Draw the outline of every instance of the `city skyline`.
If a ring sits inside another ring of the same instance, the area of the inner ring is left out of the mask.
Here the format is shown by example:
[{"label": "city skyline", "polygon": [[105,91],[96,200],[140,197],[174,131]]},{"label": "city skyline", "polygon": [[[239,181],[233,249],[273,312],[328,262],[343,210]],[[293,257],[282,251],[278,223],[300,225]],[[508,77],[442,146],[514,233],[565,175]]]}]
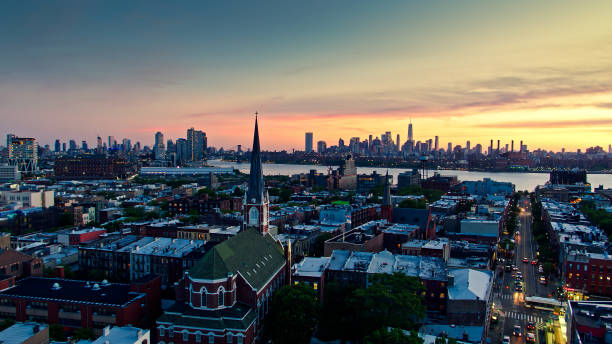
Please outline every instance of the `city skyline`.
[{"label": "city skyline", "polygon": [[439,136],[441,142],[485,144],[492,138],[506,142],[524,140],[531,147],[572,151],[598,145],[607,148],[612,127],[612,82],[610,61],[612,24],[608,19],[612,3],[592,1],[590,6],[573,2],[537,3],[519,1],[500,5],[483,2],[421,4],[415,1],[379,4],[338,2],[243,4],[186,3],[173,7],[157,1],[145,5],[112,2],[65,5],[21,2],[10,4],[0,18],[11,29],[0,32],[5,54],[0,69],[0,115],[4,129],[1,133],[35,137],[51,146],[56,138],[95,141],[95,137],[110,135],[152,145],[154,132],[161,131],[168,138],[182,138],[185,128],[196,127],[205,131],[212,146],[249,146],[249,124],[255,110],[262,112],[261,136],[271,137],[262,146],[263,150],[303,149],[304,131],[313,131],[316,141],[336,142],[338,138],[362,137],[394,128],[404,142],[409,119],[419,128],[415,140]]}]

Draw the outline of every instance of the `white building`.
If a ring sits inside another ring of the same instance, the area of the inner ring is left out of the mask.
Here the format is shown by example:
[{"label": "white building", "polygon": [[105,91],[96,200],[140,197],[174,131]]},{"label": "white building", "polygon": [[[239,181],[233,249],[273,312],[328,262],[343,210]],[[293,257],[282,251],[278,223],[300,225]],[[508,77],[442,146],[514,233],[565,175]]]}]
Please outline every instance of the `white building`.
[{"label": "white building", "polygon": [[138,328],[129,326],[119,327],[115,327],[111,328],[108,326],[103,329],[103,335],[91,343],[94,344],[104,344],[108,343],[117,344],[147,344],[151,343],[150,336],[150,331],[148,330]]},{"label": "white building", "polygon": [[20,203],[23,208],[37,207],[48,208],[54,206],[54,191],[50,190],[44,191],[0,191],[0,204]]}]

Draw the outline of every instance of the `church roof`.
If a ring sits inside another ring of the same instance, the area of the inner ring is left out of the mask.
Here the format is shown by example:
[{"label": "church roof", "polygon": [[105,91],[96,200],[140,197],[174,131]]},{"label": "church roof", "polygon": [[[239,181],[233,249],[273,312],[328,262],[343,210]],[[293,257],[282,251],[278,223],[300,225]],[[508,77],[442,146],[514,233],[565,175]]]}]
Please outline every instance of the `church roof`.
[{"label": "church roof", "polygon": [[264,183],[262,167],[260,145],[259,138],[257,117],[256,117],[254,133],[253,145],[250,164],[250,173],[248,182],[247,203],[256,204],[262,203],[264,195]]},{"label": "church roof", "polygon": [[229,273],[235,274],[240,273],[252,287],[258,290],[265,286],[266,282],[286,263],[283,248],[270,234],[262,234],[254,229],[248,229],[217,245],[190,269],[190,276],[193,278],[211,280],[227,278]]}]

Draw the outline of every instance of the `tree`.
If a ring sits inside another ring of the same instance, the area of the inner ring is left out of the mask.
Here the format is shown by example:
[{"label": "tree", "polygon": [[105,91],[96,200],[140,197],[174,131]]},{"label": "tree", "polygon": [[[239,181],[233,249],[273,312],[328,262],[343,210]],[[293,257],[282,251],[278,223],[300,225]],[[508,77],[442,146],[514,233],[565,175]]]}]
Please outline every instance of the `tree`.
[{"label": "tree", "polygon": [[407,199],[403,201],[397,206],[400,208],[409,208],[422,209],[426,209],[427,207],[426,203],[423,199],[415,200],[411,199]]},{"label": "tree", "polygon": [[[364,342],[367,344],[422,344],[424,341],[418,335],[415,331],[411,331],[409,336],[403,330],[395,328],[389,329],[384,328],[380,328],[375,331],[370,335],[365,338]],[[439,344],[437,337],[435,344]],[[446,344],[446,341],[445,341],[440,344]]]},{"label": "tree", "polygon": [[355,322],[359,317],[353,306],[354,303],[348,303],[356,289],[360,288],[356,285],[350,284],[341,285],[337,282],[333,281],[326,284],[321,315],[321,320],[318,328],[317,337],[323,340],[330,340],[341,339],[345,340],[362,338],[357,332],[353,330],[358,328]]},{"label": "tree", "polygon": [[65,334],[62,326],[58,324],[51,324],[49,327],[49,338],[55,341],[64,341],[66,340],[66,336]]},{"label": "tree", "polygon": [[271,335],[274,343],[309,343],[319,317],[320,305],[316,292],[310,287],[305,284],[299,283],[298,284],[285,286],[275,293],[272,300],[272,323]]},{"label": "tree", "polygon": [[425,316],[425,308],[421,303],[421,292],[423,287],[417,278],[404,275],[400,273],[392,274],[378,274],[371,277],[369,282],[371,283],[369,287],[365,289],[359,289],[354,292],[357,297],[363,297],[364,305],[364,312],[363,317],[369,318],[374,328],[371,331],[381,327],[385,327],[389,326],[404,329],[411,329]]},{"label": "tree", "polygon": [[311,245],[312,254],[313,256],[320,257],[324,255],[324,242],[331,238],[332,237],[331,233],[321,233],[320,235],[316,237],[312,246]]},{"label": "tree", "polygon": [[0,322],[0,331],[2,331],[7,328],[11,326],[15,323],[15,320],[11,319],[5,319]]},{"label": "tree", "polygon": [[77,328],[74,332],[74,336],[76,339],[91,340],[96,339],[97,337],[91,328]]}]

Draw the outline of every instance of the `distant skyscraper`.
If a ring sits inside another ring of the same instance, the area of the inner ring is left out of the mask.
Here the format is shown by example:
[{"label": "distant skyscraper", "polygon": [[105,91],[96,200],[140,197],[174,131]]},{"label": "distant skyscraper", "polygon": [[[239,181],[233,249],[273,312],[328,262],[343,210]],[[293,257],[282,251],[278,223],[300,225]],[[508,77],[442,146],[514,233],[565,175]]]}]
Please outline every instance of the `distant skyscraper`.
[{"label": "distant skyscraper", "polygon": [[318,141],[317,144],[317,152],[320,154],[324,154],[326,151],[326,142],[324,141]]},{"label": "distant skyscraper", "polygon": [[180,138],[176,140],[176,143],[175,145],[177,160],[179,164],[183,164],[186,161],[188,161],[187,144],[187,140],[183,138]]},{"label": "distant skyscraper", "polygon": [[511,152],[514,152],[514,140],[511,140]]},{"label": "distant skyscraper", "polygon": [[409,123],[408,132],[408,141],[413,141],[413,128],[412,123]]},{"label": "distant skyscraper", "polygon": [[305,135],[305,152],[307,153],[311,153],[313,150],[313,133],[311,132],[306,132]]},{"label": "distant skyscraper", "polygon": [[439,138],[436,134],[435,139],[435,141],[434,150],[437,151],[439,150]]},{"label": "distant skyscraper", "polygon": [[109,136],[108,139],[108,148],[110,149],[114,148],[114,144],[115,140],[114,141],[114,136]]},{"label": "distant skyscraper", "polygon": [[396,149],[399,150],[400,148],[400,136],[401,135],[397,134],[396,139]]},{"label": "distant skyscraper", "polygon": [[164,142],[164,137],[163,133],[159,132],[158,131],[155,135],[155,142],[153,148],[154,155],[156,160],[161,160],[165,159],[166,155],[165,147]]},{"label": "distant skyscraper", "polygon": [[86,141],[84,139],[82,142],[81,149],[85,151],[88,150],[88,146]]},{"label": "distant skyscraper", "polygon": [[31,172],[37,170],[38,150],[38,144],[35,138],[17,137],[12,134],[8,134],[7,137],[8,163],[12,166],[17,166],[18,170],[22,172]]},{"label": "distant skyscraper", "polygon": [[61,144],[59,139],[57,139],[55,140],[55,144],[54,148],[56,149],[54,149],[56,153],[59,153],[61,150]]},{"label": "distant skyscraper", "polygon": [[612,144],[609,144],[608,151],[608,153],[612,153]]},{"label": "distant skyscraper", "polygon": [[69,150],[76,150],[77,148],[77,146],[76,141],[71,139],[70,141],[69,139]]},{"label": "distant skyscraper", "polygon": [[62,145],[62,151],[65,152],[66,152],[66,147],[67,149],[66,144],[66,142],[63,142]]},{"label": "distant skyscraper", "polygon": [[466,149],[469,153],[471,148],[471,143],[468,139],[468,141],[466,141]]},{"label": "distant skyscraper", "polygon": [[345,146],[344,141],[341,137],[338,142],[338,146],[341,148],[343,148]]},{"label": "distant skyscraper", "polygon": [[447,151],[448,153],[452,152],[452,144],[450,141],[448,144]]},{"label": "distant skyscraper", "polygon": [[202,131],[191,128],[187,130],[187,153],[188,161],[201,161],[205,158],[205,154],[207,145],[207,141],[206,134]]},{"label": "distant skyscraper", "polygon": [[97,145],[98,153],[101,153],[103,149],[103,142],[101,137],[99,135],[97,138]]}]

